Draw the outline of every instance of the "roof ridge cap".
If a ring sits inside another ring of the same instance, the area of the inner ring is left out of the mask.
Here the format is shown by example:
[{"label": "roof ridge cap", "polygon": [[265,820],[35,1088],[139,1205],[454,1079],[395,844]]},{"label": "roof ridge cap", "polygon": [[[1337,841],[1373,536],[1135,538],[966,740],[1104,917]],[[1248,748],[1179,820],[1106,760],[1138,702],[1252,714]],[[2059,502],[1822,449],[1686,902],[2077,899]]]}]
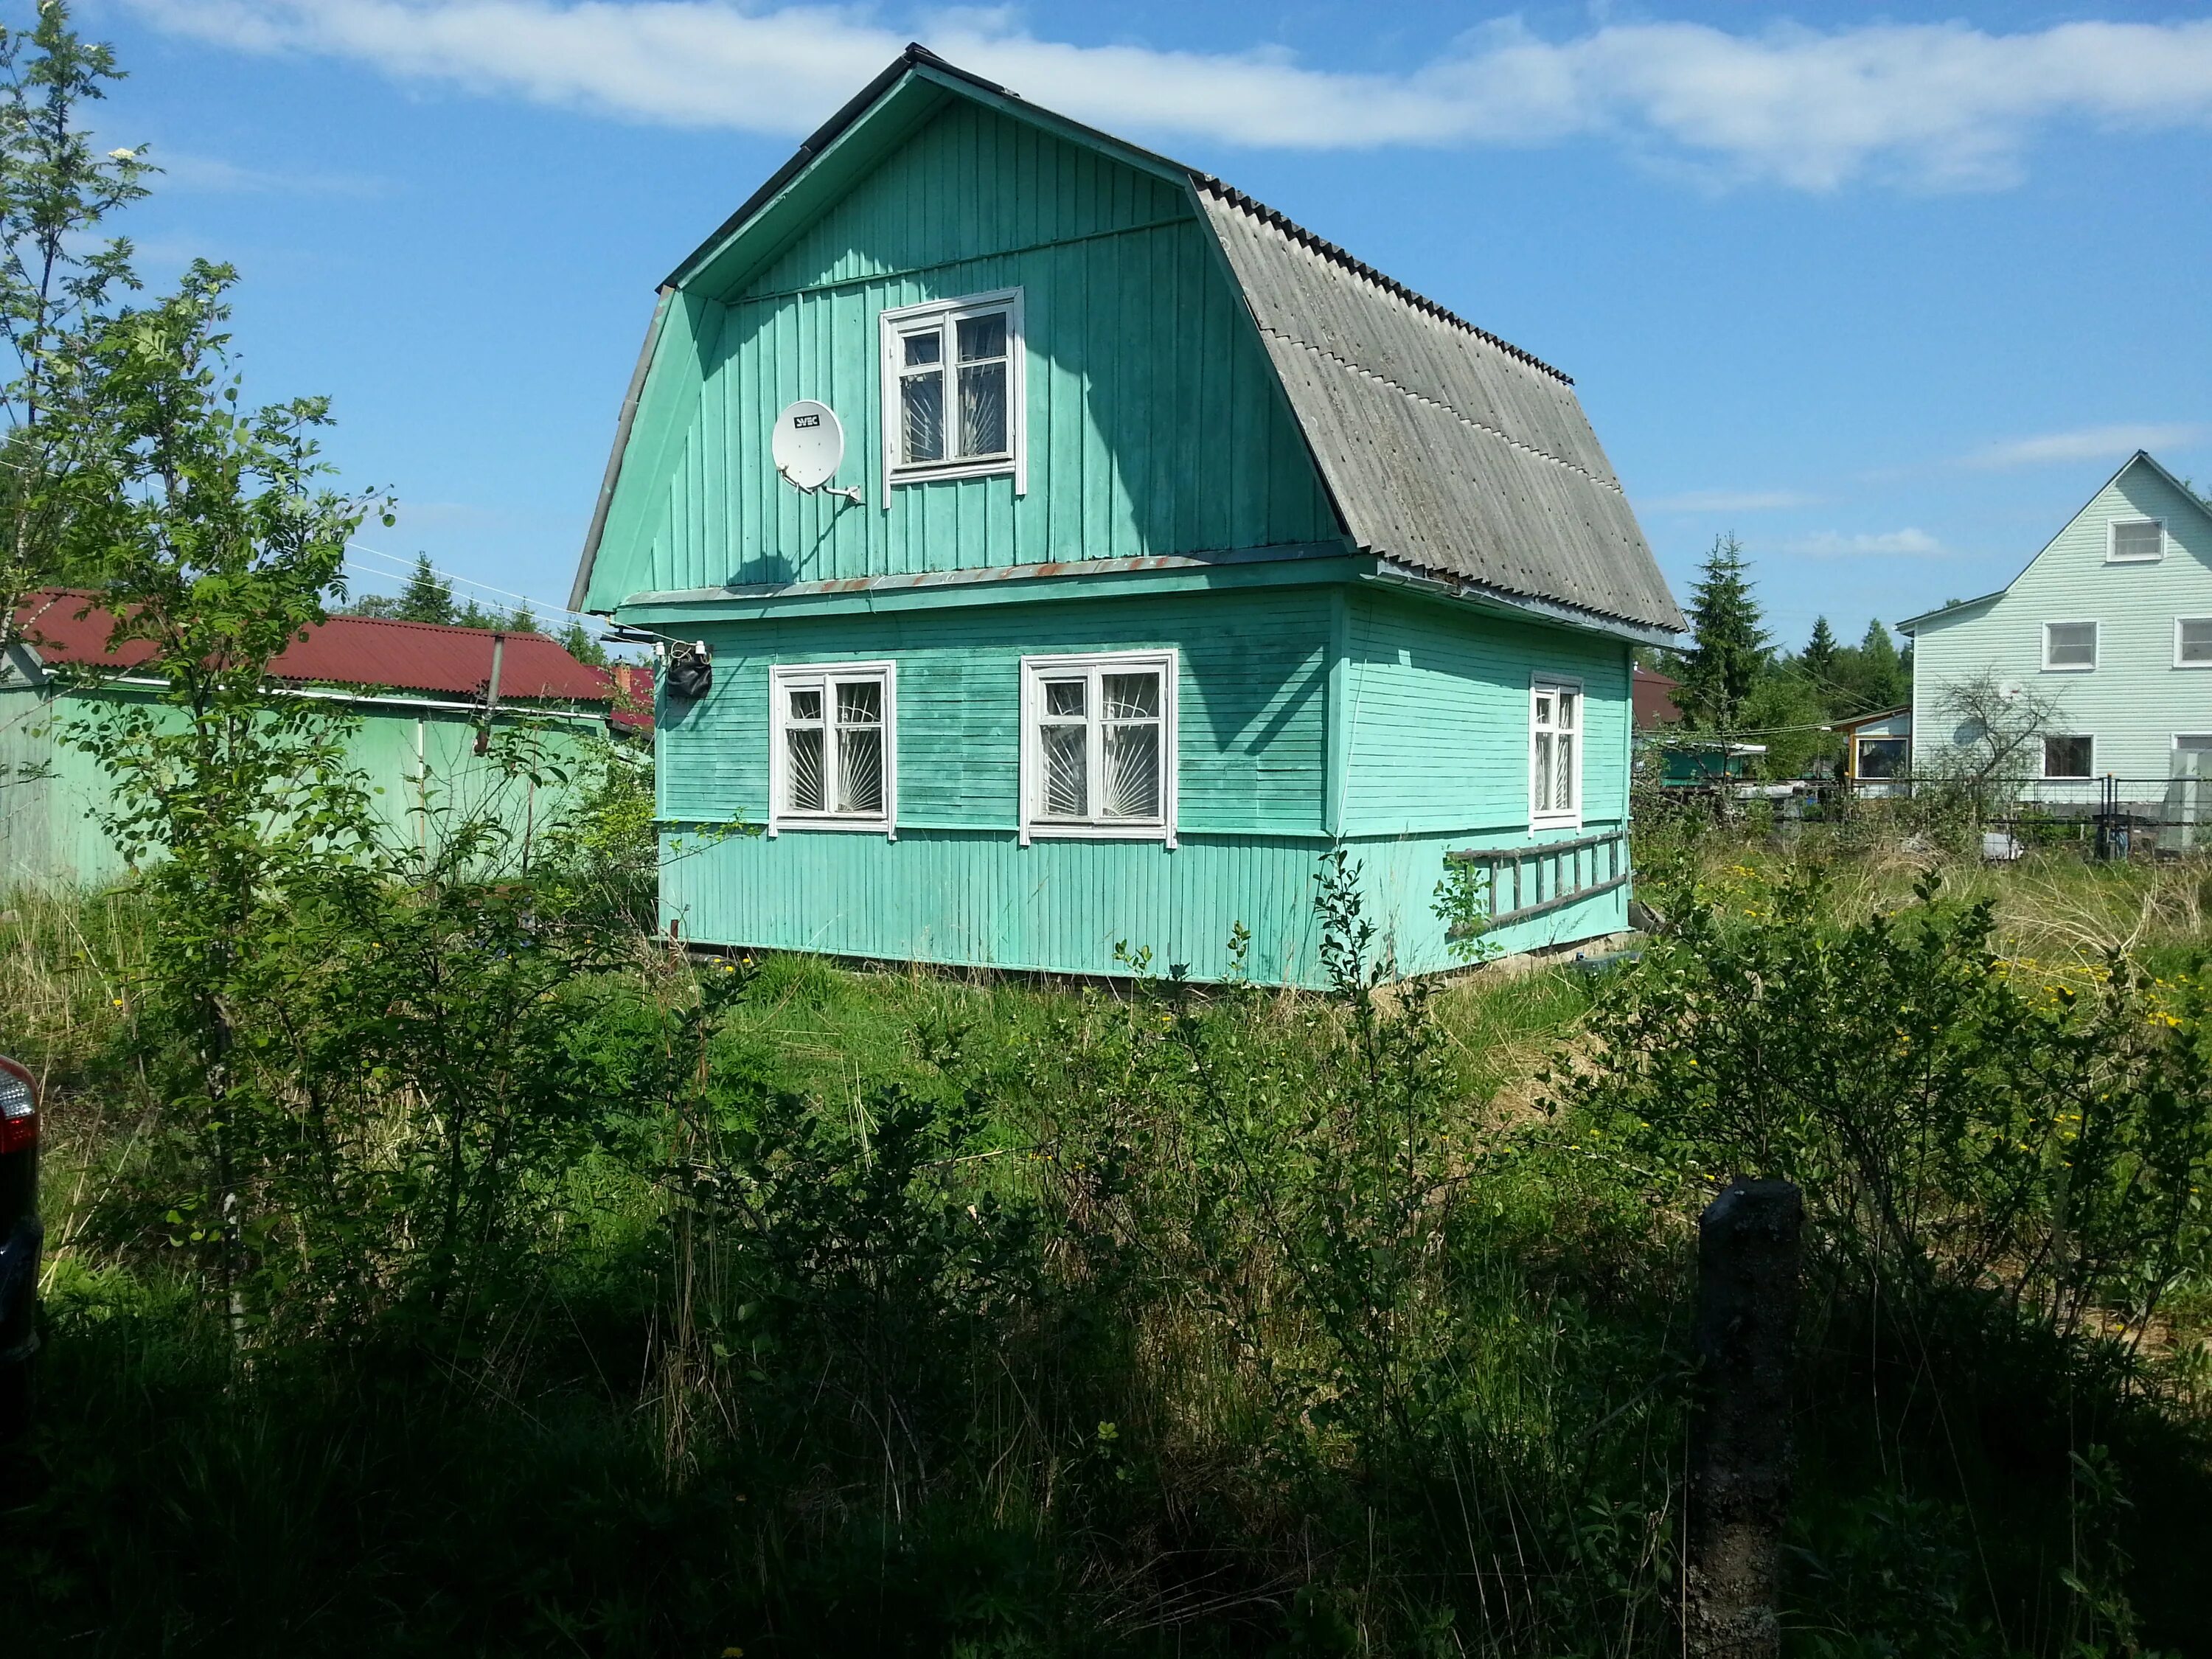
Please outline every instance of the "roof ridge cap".
[{"label": "roof ridge cap", "polygon": [[1286,236],[1289,240],[1352,273],[1420,313],[1475,337],[1526,365],[1571,386],[1574,378],[1530,352],[1474,324],[1295,222],[1285,215],[1214,175],[1194,170],[1191,175],[1195,185]]}]

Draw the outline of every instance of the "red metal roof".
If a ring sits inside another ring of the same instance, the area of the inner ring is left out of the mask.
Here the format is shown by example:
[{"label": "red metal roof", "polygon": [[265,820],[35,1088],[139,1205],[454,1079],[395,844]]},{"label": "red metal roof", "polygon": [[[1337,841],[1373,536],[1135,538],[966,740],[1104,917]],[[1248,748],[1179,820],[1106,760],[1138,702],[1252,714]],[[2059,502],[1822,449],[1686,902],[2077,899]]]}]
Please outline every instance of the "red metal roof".
[{"label": "red metal roof", "polygon": [[[271,667],[276,677],[294,683],[386,688],[476,700],[487,692],[495,635],[491,630],[348,616],[334,616],[278,655]],[[129,668],[143,665],[153,654],[150,644],[133,641],[111,654],[106,647],[112,620],[88,592],[50,590],[28,596],[15,612],[18,630],[45,661]],[[609,672],[581,663],[555,640],[535,633],[507,632],[501,671],[500,700],[610,704],[617,695]]]},{"label": "red metal roof", "polygon": [[1637,665],[1632,675],[1632,714],[1634,728],[1643,730],[1680,722],[1683,716],[1672,695],[1680,682],[1670,677]]}]

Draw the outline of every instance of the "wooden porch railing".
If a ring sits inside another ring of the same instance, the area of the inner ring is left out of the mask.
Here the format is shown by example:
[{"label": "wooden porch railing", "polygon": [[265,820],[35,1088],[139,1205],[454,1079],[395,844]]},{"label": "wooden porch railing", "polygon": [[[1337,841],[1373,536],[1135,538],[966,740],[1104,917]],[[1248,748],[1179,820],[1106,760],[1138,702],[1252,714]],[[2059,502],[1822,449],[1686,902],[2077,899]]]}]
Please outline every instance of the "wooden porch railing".
[{"label": "wooden porch railing", "polygon": [[[1492,928],[1535,917],[1621,886],[1631,880],[1626,829],[1618,828],[1568,840],[1497,848],[1456,850],[1446,854],[1449,861],[1486,867],[1490,913],[1484,926]],[[1472,929],[1462,922],[1451,928],[1452,937],[1463,937]]]}]

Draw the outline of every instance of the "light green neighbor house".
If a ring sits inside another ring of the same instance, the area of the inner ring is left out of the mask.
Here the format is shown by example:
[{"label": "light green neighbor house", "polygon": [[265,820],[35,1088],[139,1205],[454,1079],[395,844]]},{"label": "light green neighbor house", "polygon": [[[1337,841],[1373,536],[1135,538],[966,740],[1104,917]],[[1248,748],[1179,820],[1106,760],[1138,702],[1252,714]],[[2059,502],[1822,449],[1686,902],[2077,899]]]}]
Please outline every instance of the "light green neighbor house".
[{"label": "light green neighbor house", "polygon": [[[270,680],[293,695],[328,700],[352,718],[347,758],[375,792],[374,802],[398,844],[431,849],[458,823],[497,820],[511,830],[509,854],[520,861],[610,754],[605,741],[617,723],[643,722],[617,708],[614,680],[546,636],[336,615],[287,648],[270,666]],[[111,653],[112,618],[87,593],[51,590],[27,596],[0,639],[0,890],[105,884],[126,874],[125,859],[101,826],[114,802],[112,781],[95,760],[66,741],[64,728],[120,702],[153,703],[162,686],[139,668],[149,647],[139,642]],[[504,764],[495,735],[528,731],[532,765]],[[69,670],[97,672],[96,684],[70,684]]]},{"label": "light green neighbor house", "polygon": [[1342,848],[1362,870],[1366,908],[1403,974],[1454,964],[1434,897],[1449,854],[1471,854],[1507,950],[1589,939],[1625,927],[1632,647],[1673,639],[1682,618],[1565,375],[1468,324],[1216,179],[1036,107],[915,47],[858,94],[665,281],[630,391],[571,602],[661,641],[657,738],[665,921],[697,942],[1005,969],[1114,974],[1127,949],[1208,979],[1229,973],[1231,930],[1247,928],[1254,979],[1309,984],[1319,976],[1313,898],[1320,856]]},{"label": "light green neighbor house", "polygon": [[2149,454],[2136,452],[2004,589],[1905,620],[1899,628],[1913,640],[1912,769],[1922,775],[1942,772],[1951,757],[1972,750],[1979,735],[1957,698],[1957,688],[1979,680],[2006,698],[2033,695],[2057,712],[2025,756],[2028,799],[2052,807],[2095,807],[2108,795],[2124,805],[2166,802],[2177,778],[2212,773],[2212,509]]}]

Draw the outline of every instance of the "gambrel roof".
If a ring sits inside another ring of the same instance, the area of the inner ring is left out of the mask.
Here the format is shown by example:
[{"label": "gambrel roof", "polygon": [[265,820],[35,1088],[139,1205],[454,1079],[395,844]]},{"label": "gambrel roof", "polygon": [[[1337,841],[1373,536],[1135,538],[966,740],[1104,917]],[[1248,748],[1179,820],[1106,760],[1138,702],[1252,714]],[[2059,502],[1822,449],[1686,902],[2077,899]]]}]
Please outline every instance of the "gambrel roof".
[{"label": "gambrel roof", "polygon": [[[1361,550],[1399,571],[1522,610],[1657,640],[1680,631],[1686,623],[1566,375],[1385,276],[1213,177],[1025,103],[1011,92],[913,46],[826,124],[664,283],[655,334],[672,292],[704,282],[726,289],[745,265],[747,234],[776,218],[805,213],[805,182],[864,118],[907,99],[891,131],[911,132],[934,105],[911,99],[915,86],[978,101],[1180,183],[1221,251],[1227,272],[1242,295],[1347,537]],[[582,605],[654,337],[650,334],[625,409],[570,604]]]}]

